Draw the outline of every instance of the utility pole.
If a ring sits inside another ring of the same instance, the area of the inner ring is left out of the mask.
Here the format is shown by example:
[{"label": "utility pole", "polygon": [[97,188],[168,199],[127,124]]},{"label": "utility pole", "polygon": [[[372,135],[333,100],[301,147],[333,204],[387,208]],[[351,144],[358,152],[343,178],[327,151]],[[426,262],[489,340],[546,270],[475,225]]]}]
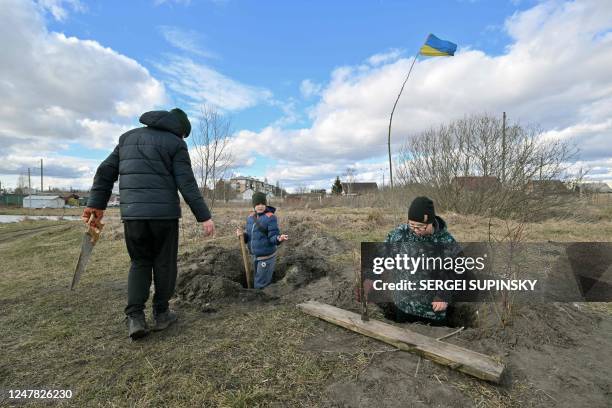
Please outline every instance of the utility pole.
[{"label": "utility pole", "polygon": [[31,204],[31,199],[32,195],[31,188],[31,172],[29,166],[28,169],[28,188],[29,204],[30,211],[32,207]]},{"label": "utility pole", "polygon": [[506,162],[506,112],[503,112],[502,125],[502,166],[501,179],[502,185],[505,184],[505,180],[506,168],[505,170]]},{"label": "utility pole", "polygon": [[43,160],[41,157],[40,162],[40,179],[41,177],[40,184],[40,190],[42,193],[43,189]]}]

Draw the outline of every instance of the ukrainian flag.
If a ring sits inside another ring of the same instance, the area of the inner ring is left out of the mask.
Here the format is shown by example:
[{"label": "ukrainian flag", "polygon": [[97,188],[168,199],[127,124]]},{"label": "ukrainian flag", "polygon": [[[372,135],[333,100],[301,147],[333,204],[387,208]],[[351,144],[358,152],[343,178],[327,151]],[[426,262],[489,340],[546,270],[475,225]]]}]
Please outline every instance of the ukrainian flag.
[{"label": "ukrainian flag", "polygon": [[430,56],[453,56],[456,50],[457,45],[449,41],[442,40],[438,38],[433,34],[429,34],[425,43],[421,48],[419,52],[421,55]]}]

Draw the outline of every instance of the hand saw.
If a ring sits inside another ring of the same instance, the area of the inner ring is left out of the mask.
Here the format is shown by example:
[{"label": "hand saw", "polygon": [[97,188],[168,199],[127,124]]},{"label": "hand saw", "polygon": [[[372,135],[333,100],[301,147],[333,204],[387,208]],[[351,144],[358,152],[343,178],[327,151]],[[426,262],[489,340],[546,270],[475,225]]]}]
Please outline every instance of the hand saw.
[{"label": "hand saw", "polygon": [[92,226],[92,222],[95,221],[95,215],[92,213],[87,223],[87,230],[83,237],[81,249],[70,287],[72,291],[79,281],[81,276],[85,270],[93,249],[100,236],[101,230],[103,226],[101,223],[99,228]]}]

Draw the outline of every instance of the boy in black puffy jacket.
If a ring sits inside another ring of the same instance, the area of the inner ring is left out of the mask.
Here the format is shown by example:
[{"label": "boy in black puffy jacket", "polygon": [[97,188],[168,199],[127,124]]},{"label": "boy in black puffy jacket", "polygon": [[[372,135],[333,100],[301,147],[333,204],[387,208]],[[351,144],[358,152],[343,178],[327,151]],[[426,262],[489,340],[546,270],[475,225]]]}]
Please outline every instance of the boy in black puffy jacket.
[{"label": "boy in black puffy jacket", "polygon": [[266,205],[266,195],[261,192],[254,192],[252,199],[252,203],[255,210],[248,215],[245,231],[239,229],[235,230],[237,235],[244,234],[245,241],[253,258],[253,264],[255,273],[254,280],[254,288],[259,289],[264,288],[271,283],[274,271],[276,252],[276,246],[288,239],[288,236],[280,233],[278,226],[277,218],[274,214],[275,208]]}]

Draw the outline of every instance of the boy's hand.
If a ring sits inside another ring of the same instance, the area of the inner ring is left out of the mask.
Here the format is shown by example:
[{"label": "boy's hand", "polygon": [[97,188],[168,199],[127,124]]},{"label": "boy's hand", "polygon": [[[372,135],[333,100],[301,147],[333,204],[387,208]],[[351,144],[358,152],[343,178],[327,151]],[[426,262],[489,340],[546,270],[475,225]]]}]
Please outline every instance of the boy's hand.
[{"label": "boy's hand", "polygon": [[202,222],[202,226],[205,236],[214,236],[215,232],[215,227],[213,222],[212,219],[209,219],[209,220]]},{"label": "boy's hand", "polygon": [[289,235],[283,234],[279,236],[278,235],[277,240],[280,242],[287,241],[289,239],[288,236]]},{"label": "boy's hand", "polygon": [[237,228],[236,231],[236,235],[239,236],[243,235],[243,231],[239,228]]}]

